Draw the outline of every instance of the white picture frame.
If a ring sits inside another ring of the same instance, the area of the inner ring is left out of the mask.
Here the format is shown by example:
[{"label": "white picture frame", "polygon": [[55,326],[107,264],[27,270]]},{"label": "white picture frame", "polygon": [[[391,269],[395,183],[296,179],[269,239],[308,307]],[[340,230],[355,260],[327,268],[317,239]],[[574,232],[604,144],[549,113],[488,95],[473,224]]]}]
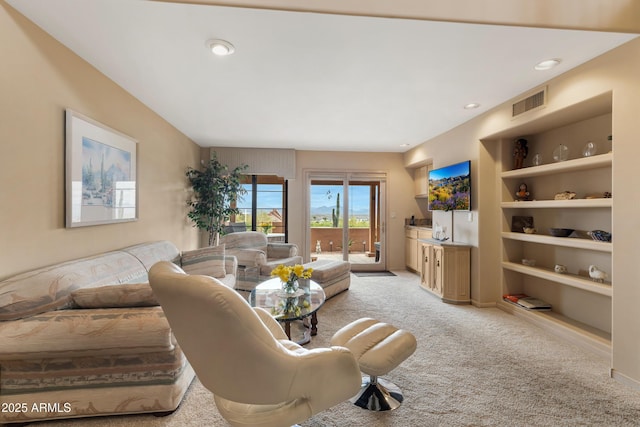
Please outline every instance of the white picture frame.
[{"label": "white picture frame", "polygon": [[65,109],[65,149],[66,153],[65,170],[66,228],[136,221],[138,217],[137,162],[137,141],[132,138],[72,110]]}]

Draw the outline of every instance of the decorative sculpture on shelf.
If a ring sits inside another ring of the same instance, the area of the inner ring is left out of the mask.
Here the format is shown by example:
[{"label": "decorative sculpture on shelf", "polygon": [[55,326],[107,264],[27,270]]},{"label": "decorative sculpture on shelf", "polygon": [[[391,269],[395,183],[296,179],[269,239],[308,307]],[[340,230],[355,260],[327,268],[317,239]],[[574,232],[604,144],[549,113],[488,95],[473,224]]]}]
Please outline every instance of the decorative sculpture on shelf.
[{"label": "decorative sculpture on shelf", "polygon": [[540,153],[536,153],[533,158],[532,161],[532,165],[534,166],[538,166],[542,165],[543,161],[542,156]]},{"label": "decorative sculpture on shelf", "polygon": [[597,145],[593,142],[588,140],[583,149],[583,157],[589,157],[597,154]]},{"label": "decorative sculpture on shelf", "polygon": [[608,276],[606,272],[599,270],[597,266],[593,265],[590,265],[588,270],[589,272],[590,277],[595,281],[602,283]]},{"label": "decorative sculpture on shelf", "polygon": [[530,193],[528,190],[527,184],[523,183],[521,183],[518,188],[518,189],[515,194],[516,201],[525,201],[530,200]]},{"label": "decorative sculpture on shelf", "polygon": [[571,200],[576,198],[576,193],[572,191],[565,191],[557,193],[556,193],[554,197],[554,200]]},{"label": "decorative sculpture on shelf", "polygon": [[585,199],[589,199],[608,198],[612,198],[612,196],[611,192],[605,192],[601,193],[597,192],[595,193],[590,193],[585,196]]},{"label": "decorative sculpture on shelf", "polygon": [[556,264],[554,267],[554,271],[559,274],[566,274],[568,271],[567,267],[564,265],[560,264]]},{"label": "decorative sculpture on shelf", "polygon": [[528,145],[527,147],[528,141],[522,138],[515,139],[514,155],[513,153],[514,161],[514,169],[521,169],[524,165],[524,160],[528,154]]},{"label": "decorative sculpture on shelf", "polygon": [[560,144],[553,152],[553,158],[555,162],[567,161],[568,157],[569,150],[567,146],[563,144]]},{"label": "decorative sculpture on shelf", "polygon": [[612,238],[612,237],[611,233],[601,230],[593,230],[587,232],[587,236],[588,234],[594,241],[611,242]]}]

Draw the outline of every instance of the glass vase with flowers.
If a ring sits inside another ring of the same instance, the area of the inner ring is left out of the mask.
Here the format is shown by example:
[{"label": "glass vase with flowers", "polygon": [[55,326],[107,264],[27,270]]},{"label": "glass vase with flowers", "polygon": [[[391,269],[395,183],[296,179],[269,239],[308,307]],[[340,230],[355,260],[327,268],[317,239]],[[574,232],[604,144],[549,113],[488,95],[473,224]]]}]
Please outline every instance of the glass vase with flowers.
[{"label": "glass vase with flowers", "polygon": [[292,295],[295,294],[299,286],[298,279],[306,279],[310,278],[313,270],[312,268],[305,268],[303,265],[297,264],[292,266],[279,265],[271,271],[271,277],[279,277],[282,283],[282,289],[284,293]]}]

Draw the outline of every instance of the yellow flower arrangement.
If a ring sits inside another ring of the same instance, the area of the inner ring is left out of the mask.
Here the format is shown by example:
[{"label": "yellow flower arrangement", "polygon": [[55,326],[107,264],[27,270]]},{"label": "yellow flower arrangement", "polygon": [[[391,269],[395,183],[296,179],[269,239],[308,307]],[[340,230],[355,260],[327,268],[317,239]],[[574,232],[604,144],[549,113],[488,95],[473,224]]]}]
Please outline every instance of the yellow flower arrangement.
[{"label": "yellow flower arrangement", "polygon": [[294,293],[297,289],[297,280],[301,278],[306,279],[311,277],[313,270],[312,268],[305,268],[303,265],[297,264],[293,266],[286,266],[281,264],[272,270],[271,277],[279,277],[283,284],[283,289],[285,292]]}]

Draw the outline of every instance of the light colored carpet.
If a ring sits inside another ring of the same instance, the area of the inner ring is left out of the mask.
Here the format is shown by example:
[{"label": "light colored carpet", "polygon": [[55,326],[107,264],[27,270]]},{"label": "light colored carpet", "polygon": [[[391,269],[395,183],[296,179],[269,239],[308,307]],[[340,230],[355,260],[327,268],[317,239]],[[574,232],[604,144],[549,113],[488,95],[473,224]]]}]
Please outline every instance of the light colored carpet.
[{"label": "light colored carpet", "polygon": [[[386,377],[401,387],[406,398],[398,410],[383,413],[366,411],[345,402],[302,423],[302,427],[357,426],[368,427],[401,426],[640,426],[640,393],[609,378],[609,363],[538,328],[495,308],[482,309],[444,304],[419,288],[417,275],[397,271],[398,277],[352,277],[352,288],[328,301],[319,313],[319,331],[309,347],[327,346],[331,335],[342,326],[355,319],[367,316],[391,323],[414,333],[419,344],[414,354]],[[195,380],[179,409],[172,415],[162,418],[146,415],[124,416],[40,423],[37,427],[62,427],[107,426],[112,427],[199,426],[228,426],[215,409],[210,393]]]}]

